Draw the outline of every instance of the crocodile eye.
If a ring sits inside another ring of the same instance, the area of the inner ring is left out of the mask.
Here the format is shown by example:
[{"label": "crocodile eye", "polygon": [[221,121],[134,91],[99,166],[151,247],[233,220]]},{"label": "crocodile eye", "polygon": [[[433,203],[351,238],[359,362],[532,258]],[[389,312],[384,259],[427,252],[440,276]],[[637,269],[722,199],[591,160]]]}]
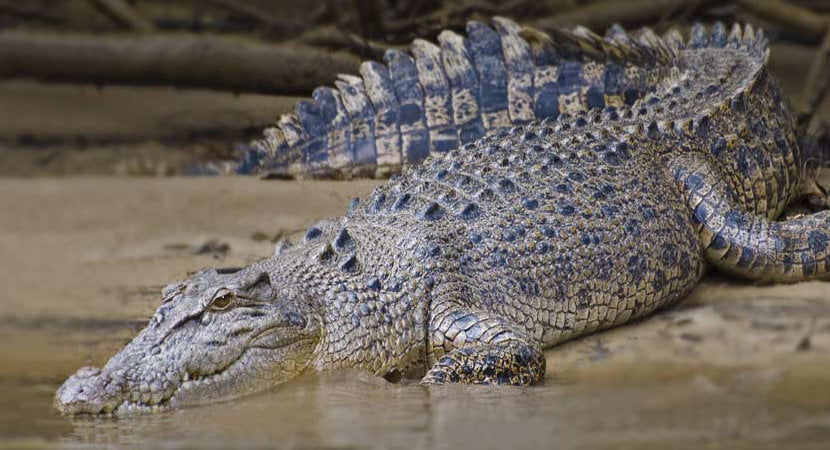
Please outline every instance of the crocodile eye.
[{"label": "crocodile eye", "polygon": [[230,307],[233,303],[235,299],[235,295],[230,291],[226,289],[222,289],[215,295],[209,306],[211,310],[216,311],[221,311],[226,309]]}]

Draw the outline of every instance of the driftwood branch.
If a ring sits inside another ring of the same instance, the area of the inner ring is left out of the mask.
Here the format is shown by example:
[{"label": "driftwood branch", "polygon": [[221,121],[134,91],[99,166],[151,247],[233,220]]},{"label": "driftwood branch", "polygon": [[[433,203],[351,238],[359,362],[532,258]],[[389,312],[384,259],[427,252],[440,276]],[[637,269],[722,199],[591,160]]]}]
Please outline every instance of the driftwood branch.
[{"label": "driftwood branch", "polygon": [[117,25],[124,29],[146,32],[156,29],[152,24],[141,17],[123,0],[90,0],[93,6]]},{"label": "driftwood branch", "polygon": [[384,28],[381,13],[382,9],[376,0],[353,0],[355,10],[357,11],[357,20],[361,36],[367,38],[382,35]]},{"label": "driftwood branch", "polygon": [[0,13],[8,13],[24,19],[28,19],[50,23],[57,24],[64,22],[64,18],[34,7],[20,4],[21,2],[13,0],[0,0]]},{"label": "driftwood branch", "polygon": [[228,10],[236,14],[242,15],[253,19],[269,27],[280,27],[282,24],[276,18],[255,6],[244,3],[237,2],[233,0],[205,0],[205,3]]},{"label": "driftwood branch", "polygon": [[95,83],[161,84],[276,94],[305,95],[318,85],[330,84],[338,73],[356,73],[360,60],[352,55],[326,53],[320,50],[262,44],[213,36],[155,33],[130,36],[67,34],[52,34],[16,31],[0,32],[0,77],[9,78],[24,77],[49,81]]},{"label": "driftwood branch", "polygon": [[565,12],[545,17],[529,22],[530,26],[545,30],[582,25],[595,31],[601,32],[616,23],[629,27],[651,23],[655,23],[665,18],[666,14],[675,11],[690,11],[715,4],[718,0],[602,0],[569,10]]},{"label": "driftwood branch", "polygon": [[309,25],[291,20],[283,20],[247,2],[243,2],[232,0],[204,0],[206,4],[221,8],[234,14],[252,19],[266,28],[272,33],[280,34],[283,38],[289,35],[300,33],[307,29]]},{"label": "driftwood branch", "polygon": [[823,37],[830,26],[830,16],[816,13],[805,8],[778,0],[740,0],[740,4],[748,11],[760,17],[785,27],[795,30],[801,35],[813,42],[819,42]]},{"label": "driftwood branch", "polygon": [[317,27],[301,35],[292,41],[304,45],[334,50],[347,50],[356,55],[360,55],[365,59],[383,60],[383,56],[387,49],[392,49],[405,50],[409,48],[408,42],[406,45],[398,45],[388,44],[374,40],[361,38],[353,33],[347,32],[332,25]]},{"label": "driftwood branch", "polygon": [[802,119],[805,123],[809,123],[815,115],[819,107],[827,96],[830,89],[830,27],[825,33],[823,41],[816,55],[816,59],[811,66],[801,98],[803,104]]}]

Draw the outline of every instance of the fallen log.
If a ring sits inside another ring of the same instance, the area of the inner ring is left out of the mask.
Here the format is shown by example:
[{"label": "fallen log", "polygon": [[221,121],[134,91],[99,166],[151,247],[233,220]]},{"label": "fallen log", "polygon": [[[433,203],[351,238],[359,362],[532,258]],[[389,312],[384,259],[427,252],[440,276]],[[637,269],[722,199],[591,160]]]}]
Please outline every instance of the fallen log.
[{"label": "fallen log", "polygon": [[338,73],[357,73],[360,58],[342,53],[332,53],[310,48],[301,48],[267,44],[225,37],[188,34],[149,33],[134,35],[100,35],[33,32],[9,30],[0,33],[0,78],[29,78],[43,81],[103,84],[169,85],[246,92],[289,95],[307,95],[315,86],[331,84]]}]

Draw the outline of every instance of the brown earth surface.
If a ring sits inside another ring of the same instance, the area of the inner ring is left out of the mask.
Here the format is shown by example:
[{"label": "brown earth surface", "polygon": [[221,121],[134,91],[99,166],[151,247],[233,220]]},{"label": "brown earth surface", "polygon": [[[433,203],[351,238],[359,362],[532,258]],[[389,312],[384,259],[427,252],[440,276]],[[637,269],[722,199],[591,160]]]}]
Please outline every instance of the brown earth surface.
[{"label": "brown earth surface", "polygon": [[[535,446],[555,437],[565,447],[628,445],[632,448],[658,448],[671,442],[673,448],[821,448],[830,433],[830,283],[818,281],[789,285],[762,286],[710,275],[682,304],[642,321],[566,344],[548,351],[549,371],[544,385],[525,390],[452,388],[428,390],[412,385],[392,385],[365,375],[305,377],[270,392],[238,402],[122,421],[72,420],[56,416],[50,407],[54,390],[65,377],[84,364],[100,365],[142,327],[158,304],[160,287],[199,268],[239,266],[271,254],[274,238],[298,232],[318,218],[340,214],[351,196],[365,197],[378,182],[265,182],[248,178],[75,178],[0,179],[0,342],[0,403],[18,406],[0,410],[0,446],[95,443],[157,445],[249,445],[395,447],[460,445],[475,441],[484,448],[497,445]],[[482,410],[468,411],[471,404],[488,405]],[[236,414],[229,425],[224,415],[228,410]],[[480,431],[476,421],[495,428]]]}]

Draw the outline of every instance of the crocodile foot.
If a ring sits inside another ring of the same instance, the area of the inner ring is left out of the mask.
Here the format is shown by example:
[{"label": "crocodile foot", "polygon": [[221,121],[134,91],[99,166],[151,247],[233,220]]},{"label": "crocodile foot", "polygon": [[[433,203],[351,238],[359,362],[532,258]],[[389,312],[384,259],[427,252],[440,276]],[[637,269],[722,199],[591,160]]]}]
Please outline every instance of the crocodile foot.
[{"label": "crocodile foot", "polygon": [[421,381],[421,385],[434,385],[452,383],[525,386],[541,381],[544,377],[546,362],[541,349],[533,345],[512,341],[506,343],[466,347],[454,349],[442,357],[431,369]]}]

